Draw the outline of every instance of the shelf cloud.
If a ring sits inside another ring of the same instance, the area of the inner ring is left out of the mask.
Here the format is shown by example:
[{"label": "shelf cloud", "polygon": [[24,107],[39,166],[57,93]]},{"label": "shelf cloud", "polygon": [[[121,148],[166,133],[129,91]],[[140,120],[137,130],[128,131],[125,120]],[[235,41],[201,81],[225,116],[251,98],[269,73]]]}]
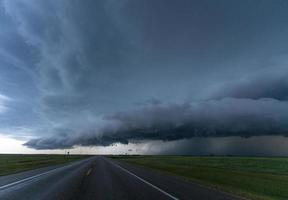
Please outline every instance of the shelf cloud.
[{"label": "shelf cloud", "polygon": [[[176,141],[198,137],[218,137],[287,136],[288,104],[288,45],[287,33],[288,5],[281,1],[237,1],[223,0],[216,2],[211,0],[175,2],[171,0],[141,1],[88,0],[84,2],[79,0],[69,1],[8,0],[0,2],[0,21],[7,28],[0,31],[0,72],[0,112],[3,120],[2,127],[15,126],[28,128],[33,138],[24,144],[33,149],[55,149],[72,148],[76,146],[107,146],[119,143],[123,144],[136,143],[140,141]],[[9,102],[9,112],[2,113],[6,108],[6,95],[17,101]]]},{"label": "shelf cloud", "polygon": [[288,121],[288,103],[273,99],[261,99],[259,100],[247,99],[226,98],[221,100],[213,100],[197,103],[188,103],[180,105],[156,105],[148,106],[139,110],[124,112],[120,112],[105,118],[103,124],[106,124],[101,128],[93,127],[85,131],[85,129],[79,130],[79,134],[72,134],[69,129],[63,130],[65,134],[56,134],[52,137],[36,139],[27,142],[26,145],[33,148],[40,149],[68,148],[77,145],[89,146],[90,145],[111,145],[115,143],[120,143],[127,144],[132,141],[151,140],[160,140],[165,141],[185,139],[196,137],[217,137],[238,136],[245,137],[269,135],[280,135],[287,136],[288,132],[287,119]]}]

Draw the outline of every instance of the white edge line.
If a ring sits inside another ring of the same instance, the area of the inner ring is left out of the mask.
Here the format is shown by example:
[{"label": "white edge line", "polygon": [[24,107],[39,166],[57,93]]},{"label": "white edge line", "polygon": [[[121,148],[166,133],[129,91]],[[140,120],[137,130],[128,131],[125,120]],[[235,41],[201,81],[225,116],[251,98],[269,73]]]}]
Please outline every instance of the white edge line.
[{"label": "white edge line", "polygon": [[26,178],[23,179],[18,181],[7,184],[3,186],[0,186],[0,190],[2,190],[15,185],[31,180],[41,176],[45,175],[61,168],[56,168],[51,170],[50,170],[46,172],[39,174]]},{"label": "white edge line", "polygon": [[[20,184],[27,181],[32,180],[39,177],[50,173],[54,171],[62,169],[68,166],[71,166],[71,164],[73,165],[79,161],[77,161],[73,163],[64,164],[64,166],[55,168],[55,169],[50,170],[43,173],[38,174],[33,176],[22,179],[18,181],[13,182],[2,186],[0,186],[0,190],[4,190],[5,189],[13,186],[16,185]],[[79,160],[81,161],[85,160],[86,161],[84,158],[83,160]],[[90,159],[89,157],[88,160]]]},{"label": "white edge line", "polygon": [[140,177],[131,172],[117,164],[116,164],[113,162],[107,159],[104,160],[106,160],[113,165],[121,169],[127,173],[133,176],[143,182],[147,184],[157,190],[166,195],[172,199],[176,200],[180,200],[179,199],[172,195],[166,192],[160,188],[152,184]]}]

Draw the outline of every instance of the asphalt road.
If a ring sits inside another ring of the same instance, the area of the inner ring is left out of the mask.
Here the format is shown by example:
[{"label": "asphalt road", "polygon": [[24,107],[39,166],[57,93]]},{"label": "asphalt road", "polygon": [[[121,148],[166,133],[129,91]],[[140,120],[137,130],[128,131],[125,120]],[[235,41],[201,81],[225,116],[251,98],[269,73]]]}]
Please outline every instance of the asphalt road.
[{"label": "asphalt road", "polygon": [[17,174],[0,177],[0,199],[5,200],[95,200],[142,200],[146,199],[151,200],[187,199],[192,200],[239,200],[239,198],[214,190],[209,189],[183,180],[181,179],[145,169],[144,168],[114,161],[101,156],[96,156],[91,158],[75,162],[67,165],[55,166],[29,171]]}]

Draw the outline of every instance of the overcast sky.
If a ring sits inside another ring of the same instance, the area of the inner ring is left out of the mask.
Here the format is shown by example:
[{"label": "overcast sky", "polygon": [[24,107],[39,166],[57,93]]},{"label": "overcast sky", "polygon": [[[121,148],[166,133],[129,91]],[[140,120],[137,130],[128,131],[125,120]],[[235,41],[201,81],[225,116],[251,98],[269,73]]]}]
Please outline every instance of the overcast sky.
[{"label": "overcast sky", "polygon": [[[77,146],[101,148],[100,152],[113,153],[128,151],[142,153],[168,153],[195,154],[216,153],[255,154],[286,154],[288,150],[280,147],[275,150],[281,139],[287,140],[288,128],[288,0],[182,0],[178,1],[172,0],[89,0],[85,1],[79,0],[0,0],[0,135],[23,141],[25,149],[50,150],[71,148]],[[259,151],[258,145],[264,143],[269,150]],[[249,148],[251,152],[242,150]],[[172,144],[173,148],[167,149]]]}]

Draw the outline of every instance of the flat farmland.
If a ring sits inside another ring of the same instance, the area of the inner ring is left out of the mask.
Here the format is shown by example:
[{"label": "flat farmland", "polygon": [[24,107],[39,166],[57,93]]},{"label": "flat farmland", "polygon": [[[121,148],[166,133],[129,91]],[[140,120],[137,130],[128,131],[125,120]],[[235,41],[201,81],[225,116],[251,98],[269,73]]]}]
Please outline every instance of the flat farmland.
[{"label": "flat farmland", "polygon": [[191,181],[210,187],[221,190],[254,200],[288,200],[288,158],[274,157],[235,157],[225,156],[221,157],[215,156],[200,157],[192,156],[111,156],[115,159],[133,164],[140,165],[147,168],[156,170],[178,176]]},{"label": "flat farmland", "polygon": [[40,155],[36,155],[5,154],[0,154],[0,176],[24,171],[43,167],[60,164],[67,163],[81,159],[88,158],[88,156],[84,155]]}]

